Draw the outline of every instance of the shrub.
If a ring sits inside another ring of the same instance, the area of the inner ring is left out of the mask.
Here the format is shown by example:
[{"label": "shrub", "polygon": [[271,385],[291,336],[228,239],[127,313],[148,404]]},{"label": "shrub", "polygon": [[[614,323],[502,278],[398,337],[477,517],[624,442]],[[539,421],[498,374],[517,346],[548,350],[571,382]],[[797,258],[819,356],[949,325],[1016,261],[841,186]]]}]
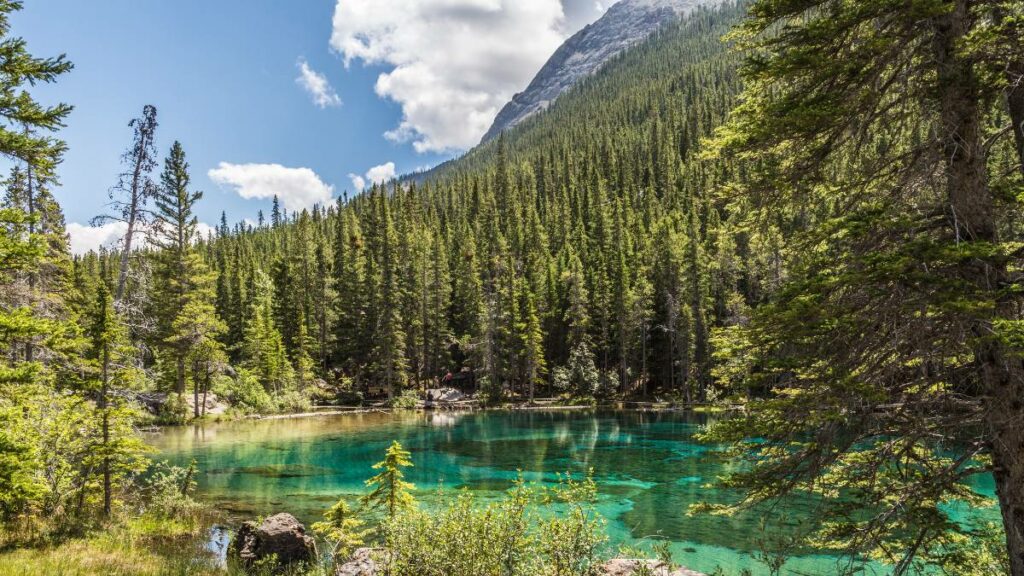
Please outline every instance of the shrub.
[{"label": "shrub", "polygon": [[284,413],[294,413],[309,412],[312,408],[312,402],[309,396],[304,392],[297,390],[289,390],[282,393],[277,399],[277,411]]},{"label": "shrub", "polygon": [[364,395],[357,387],[354,379],[348,376],[341,375],[333,383],[325,382],[314,392],[314,399],[319,402],[329,404],[344,405],[348,406],[355,405],[361,405],[364,399]]},{"label": "shrub", "polygon": [[[455,574],[470,574],[482,576],[588,576],[598,563],[598,550],[605,541],[602,522],[592,506],[595,487],[591,479],[582,482],[564,481],[554,490],[539,491],[519,482],[504,498],[496,502],[480,503],[471,492],[464,492],[441,509],[433,512],[420,509],[404,510],[381,525],[383,544],[390,553],[384,559],[392,576],[439,576]],[[537,505],[538,501],[547,504],[556,503],[556,514],[541,513]]]},{"label": "shrub", "polygon": [[311,525],[312,530],[324,537],[327,541],[333,543],[331,555],[335,560],[344,559],[356,549],[364,544],[364,540],[370,531],[364,528],[364,522],[358,518],[343,497],[334,506],[324,513],[324,520]]},{"label": "shrub", "polygon": [[400,395],[392,399],[390,406],[395,409],[404,410],[409,410],[416,409],[419,403],[419,397],[416,391],[412,390],[406,390]]},{"label": "shrub", "polygon": [[169,393],[166,398],[165,402],[161,405],[157,416],[157,420],[160,424],[169,425],[177,425],[185,423],[191,415],[191,409],[183,395],[179,395],[175,393]]},{"label": "shrub", "polygon": [[572,347],[569,357],[565,366],[556,367],[552,371],[552,384],[555,389],[563,392],[567,392],[578,397],[592,397],[598,392],[600,383],[602,379],[602,375],[596,367],[593,355],[585,341]]},{"label": "shrub", "polygon": [[236,377],[227,379],[224,383],[226,389],[222,393],[233,406],[245,413],[265,414],[274,412],[277,407],[254,373],[244,369],[238,369]]},{"label": "shrub", "polygon": [[500,382],[496,382],[486,375],[478,379],[478,393],[480,398],[484,405],[489,406],[493,406],[500,405],[504,398],[504,387]]},{"label": "shrub", "polygon": [[161,462],[153,465],[148,478],[144,481],[143,488],[146,499],[146,507],[148,512],[160,518],[182,520],[192,520],[202,511],[201,505],[193,499],[191,495],[195,488],[196,465],[194,461],[188,468],[179,467],[170,465],[165,462]]}]

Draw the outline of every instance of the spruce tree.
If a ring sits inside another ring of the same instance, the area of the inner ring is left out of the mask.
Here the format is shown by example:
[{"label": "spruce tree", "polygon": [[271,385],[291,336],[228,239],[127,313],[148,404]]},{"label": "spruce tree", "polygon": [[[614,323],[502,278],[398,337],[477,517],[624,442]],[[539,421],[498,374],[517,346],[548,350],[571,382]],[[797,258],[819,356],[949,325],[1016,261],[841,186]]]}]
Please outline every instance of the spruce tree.
[{"label": "spruce tree", "polygon": [[[155,303],[158,320],[159,347],[168,350],[174,362],[174,391],[181,397],[186,391],[187,365],[191,354],[197,349],[211,350],[217,347],[214,343],[226,327],[214,308],[216,273],[209,268],[196,248],[198,220],[193,211],[195,203],[203,197],[201,192],[189,190],[190,178],[183,148],[179,142],[175,142],[165,163],[161,179],[161,186],[155,197],[154,234],[152,241],[157,247],[157,283],[160,294]],[[198,400],[198,389],[194,387],[194,400]],[[196,404],[193,411],[197,416],[200,408]]]},{"label": "spruce tree", "polygon": [[915,561],[935,561],[960,525],[950,518],[946,503],[975,497],[967,481],[991,470],[1005,528],[1011,575],[1024,576],[1024,427],[1024,358],[1019,337],[1024,301],[1014,286],[1022,266],[1019,196],[998,192],[1019,185],[1020,167],[1012,129],[996,129],[1013,111],[1002,79],[1021,59],[1021,51],[1004,45],[997,14],[1008,8],[1019,16],[1019,4],[945,0],[901,2],[755,2],[738,34],[750,54],[745,67],[746,95],[710,152],[740,159],[750,168],[746,180],[729,182],[742,191],[731,210],[767,221],[796,221],[781,260],[785,283],[770,306],[761,306],[745,335],[753,352],[754,384],[773,393],[744,417],[722,425],[713,437],[733,441],[747,449],[753,467],[735,475],[730,485],[748,489],[751,501],[771,500],[795,490],[810,489],[822,494],[856,494],[853,505],[826,507],[825,538],[856,556],[885,550],[897,573],[906,573]]},{"label": "spruce tree", "polygon": [[367,486],[373,489],[361,499],[362,504],[369,509],[385,508],[389,518],[393,519],[400,511],[410,508],[415,505],[415,500],[410,491],[416,489],[414,485],[404,480],[404,473],[402,469],[413,465],[410,453],[404,449],[398,441],[393,441],[387,450],[384,459],[372,467],[380,473],[365,481]]}]

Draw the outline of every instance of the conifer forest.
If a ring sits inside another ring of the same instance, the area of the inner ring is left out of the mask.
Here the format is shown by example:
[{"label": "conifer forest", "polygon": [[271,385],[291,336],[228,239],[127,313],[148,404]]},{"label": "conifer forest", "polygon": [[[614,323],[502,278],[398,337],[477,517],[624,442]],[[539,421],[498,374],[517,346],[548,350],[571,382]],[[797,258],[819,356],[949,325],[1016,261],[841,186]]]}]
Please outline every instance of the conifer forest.
[{"label": "conifer forest", "polygon": [[[375,181],[297,210],[275,194],[253,219],[224,209],[213,227],[200,223],[219,193],[196,184],[207,171],[189,147],[203,135],[173,132],[180,125],[161,103],[176,96],[136,87],[148,103],[106,129],[123,140],[120,169],[98,193],[72,192],[96,226],[117,226],[118,241],[74,253],[59,194],[75,116],[76,53],[40,53],[17,26],[22,1],[0,0],[0,156],[4,158],[0,230],[0,576],[37,574],[200,575],[226,574],[551,575],[931,574],[1024,576],[1024,4],[1018,0],[758,0],[700,3],[614,56],[535,115],[431,169]],[[267,532],[285,511],[308,540],[271,550]],[[450,411],[455,425],[438,437],[415,427]],[[662,493],[646,514],[637,484]]]}]

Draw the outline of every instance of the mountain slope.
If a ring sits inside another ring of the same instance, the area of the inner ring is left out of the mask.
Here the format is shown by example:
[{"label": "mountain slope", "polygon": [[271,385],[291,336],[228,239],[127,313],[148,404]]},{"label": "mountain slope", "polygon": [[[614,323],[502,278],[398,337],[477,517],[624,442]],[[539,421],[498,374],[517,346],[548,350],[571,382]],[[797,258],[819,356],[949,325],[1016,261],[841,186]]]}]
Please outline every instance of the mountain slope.
[{"label": "mountain slope", "polygon": [[721,0],[622,0],[611,7],[603,17],[574,35],[559,48],[539,72],[524,92],[518,94],[500,111],[493,124],[483,138],[484,143],[533,115],[548,108],[552,102],[583,78],[590,76],[610,60],[662,28],[702,5],[711,6],[718,4]]}]

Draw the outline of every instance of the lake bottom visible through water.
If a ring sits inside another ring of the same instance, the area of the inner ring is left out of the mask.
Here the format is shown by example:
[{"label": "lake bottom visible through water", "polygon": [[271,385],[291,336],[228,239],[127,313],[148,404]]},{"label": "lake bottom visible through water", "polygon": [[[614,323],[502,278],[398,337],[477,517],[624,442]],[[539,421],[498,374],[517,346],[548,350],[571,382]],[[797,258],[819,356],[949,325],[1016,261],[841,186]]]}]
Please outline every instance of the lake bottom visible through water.
[{"label": "lake bottom visible through water", "polygon": [[[416,497],[428,507],[455,490],[469,489],[482,499],[501,497],[520,476],[530,483],[553,486],[565,472],[580,478],[591,470],[599,492],[597,510],[605,517],[612,549],[625,546],[649,550],[658,540],[669,540],[675,563],[709,573],[719,567],[729,576],[748,568],[756,575],[769,573],[754,557],[763,544],[785,540],[787,526],[794,528],[814,517],[815,502],[795,498],[778,512],[781,524],[764,531],[755,512],[726,517],[707,514],[687,514],[692,503],[726,502],[735,497],[711,486],[717,477],[729,471],[729,464],[711,456],[710,448],[693,437],[707,422],[707,415],[679,412],[585,411],[493,411],[462,413],[372,413],[275,420],[245,421],[168,429],[151,438],[161,458],[184,467],[194,458],[200,470],[197,479],[200,496],[238,520],[289,511],[308,525],[342,496],[356,498],[365,491],[365,480],[374,474],[372,467],[394,439],[411,452],[414,466],[406,471],[407,479],[417,485]],[[806,553],[790,558],[783,573],[830,575],[838,572],[837,557]],[[978,486],[979,491],[991,494],[992,486]]]}]

